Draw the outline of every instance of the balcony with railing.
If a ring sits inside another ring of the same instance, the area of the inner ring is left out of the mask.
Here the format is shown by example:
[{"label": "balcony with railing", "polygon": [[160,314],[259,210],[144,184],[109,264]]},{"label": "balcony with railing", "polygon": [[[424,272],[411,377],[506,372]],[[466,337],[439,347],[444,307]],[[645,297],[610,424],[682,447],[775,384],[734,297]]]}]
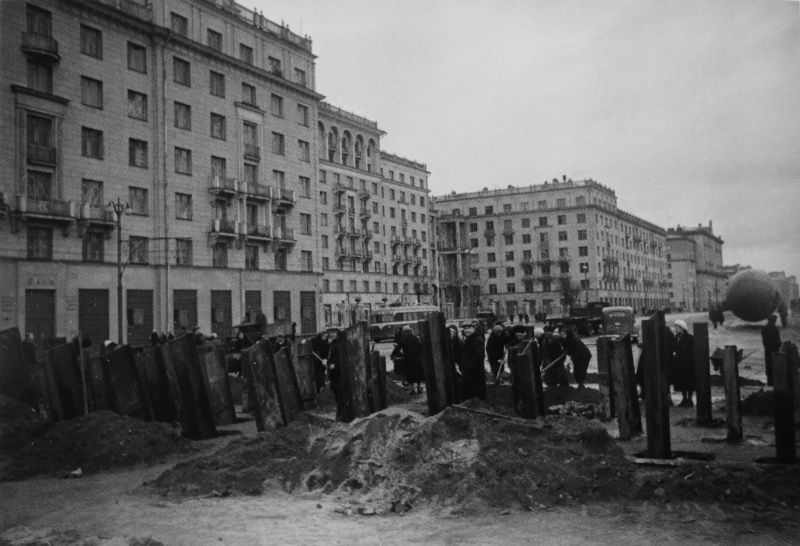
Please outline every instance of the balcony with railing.
[{"label": "balcony with railing", "polygon": [[272,240],[271,227],[267,225],[257,224],[244,224],[244,232],[246,235],[247,239],[258,241],[267,242]]},{"label": "balcony with railing", "polygon": [[238,191],[239,184],[237,179],[216,175],[211,175],[209,183],[209,191],[217,196],[234,197]]},{"label": "balcony with railing", "polygon": [[422,244],[420,239],[418,238],[413,238],[412,241],[413,246],[416,247],[420,247],[421,245]]},{"label": "balcony with railing", "polygon": [[80,216],[78,220],[79,235],[81,236],[88,227],[109,231],[113,230],[116,224],[116,217],[114,213],[104,207],[97,206],[93,206],[88,203],[83,203],[80,208]]},{"label": "balcony with railing", "polygon": [[638,284],[638,279],[635,277],[631,275],[624,275],[623,278],[623,283],[627,285],[634,285]]},{"label": "balcony with railing", "polygon": [[419,266],[421,266],[423,262],[421,257],[414,257],[413,260],[414,265]]},{"label": "balcony with railing", "polygon": [[222,219],[216,219],[212,221],[211,233],[215,235],[229,237],[235,237],[239,231],[238,223],[232,220]]},{"label": "balcony with railing", "polygon": [[355,217],[356,215],[356,209],[353,207],[349,207],[347,210],[348,215],[352,217]]},{"label": "balcony with railing", "polygon": [[361,229],[360,231],[361,237],[367,240],[372,239],[373,235],[372,231],[368,229]]},{"label": "balcony with railing", "polygon": [[344,185],[340,182],[337,182],[332,185],[332,190],[334,194],[341,194],[345,193],[346,189]]},{"label": "balcony with railing", "polygon": [[371,261],[373,258],[373,252],[368,250],[364,250],[363,253],[362,259],[365,261]]},{"label": "balcony with railing", "polygon": [[403,244],[407,246],[412,246],[413,244],[413,238],[409,236],[403,236]]},{"label": "balcony with railing", "polygon": [[405,228],[408,227],[408,221],[406,219],[402,219],[401,222],[401,227]]},{"label": "balcony with railing", "polygon": [[359,217],[362,221],[365,220],[369,220],[371,217],[371,213],[368,209],[364,208],[362,208],[359,212]]},{"label": "balcony with railing", "polygon": [[560,255],[556,258],[556,262],[560,264],[570,263],[570,256],[567,254],[564,255]]},{"label": "balcony with railing", "polygon": [[509,236],[514,234],[515,232],[516,231],[512,228],[504,228],[502,232],[503,235],[505,236]]},{"label": "balcony with railing", "polygon": [[399,236],[395,234],[396,235],[391,235],[390,243],[393,247],[402,244],[402,238]]},{"label": "balcony with railing", "polygon": [[54,64],[60,62],[59,45],[57,40],[50,36],[42,35],[29,32],[23,32],[22,36],[21,51],[34,61],[41,62],[48,64]]},{"label": "balcony with railing", "polygon": [[531,258],[525,258],[527,259],[523,259],[520,261],[520,265],[523,269],[532,267],[537,263]]},{"label": "balcony with railing", "polygon": [[296,200],[296,195],[294,190],[284,189],[286,188],[272,187],[272,195],[273,201],[277,209],[287,209],[292,207]]},{"label": "balcony with railing", "polygon": [[340,239],[346,237],[347,233],[347,229],[343,226],[335,225],[334,228],[334,233],[336,237]]},{"label": "balcony with railing", "polygon": [[150,4],[133,0],[95,0],[103,4],[109,5],[137,18],[150,22],[152,22],[152,9]]},{"label": "balcony with railing", "polygon": [[253,144],[244,144],[244,158],[249,160],[256,161],[260,161],[261,157],[260,152],[260,146]]},{"label": "balcony with railing", "polygon": [[33,199],[23,195],[17,197],[16,212],[20,214],[23,219],[28,219],[40,221],[59,223],[71,223],[76,216],[75,205],[72,201],[67,201],[51,199]]},{"label": "balcony with railing", "polygon": [[359,229],[352,228],[348,228],[347,232],[347,236],[351,238],[356,238],[360,237],[361,233]]},{"label": "balcony with railing", "polygon": [[342,215],[346,214],[347,210],[347,209],[346,205],[342,204],[334,204],[333,206],[333,210],[335,215]]},{"label": "balcony with railing", "polygon": [[282,227],[275,227],[273,233],[273,238],[274,242],[281,246],[290,246],[295,245],[296,241],[294,229],[290,228]]},{"label": "balcony with railing", "polygon": [[358,198],[364,201],[368,200],[370,197],[370,193],[367,189],[362,189],[358,191]]},{"label": "balcony with railing", "polygon": [[257,184],[255,183],[245,182],[240,184],[239,189],[245,195],[248,200],[257,201],[269,201],[272,197],[272,190],[271,186]]},{"label": "balcony with railing", "polygon": [[30,143],[27,146],[27,162],[33,164],[39,164],[51,166],[56,165],[57,159],[57,149],[52,146],[46,146]]}]

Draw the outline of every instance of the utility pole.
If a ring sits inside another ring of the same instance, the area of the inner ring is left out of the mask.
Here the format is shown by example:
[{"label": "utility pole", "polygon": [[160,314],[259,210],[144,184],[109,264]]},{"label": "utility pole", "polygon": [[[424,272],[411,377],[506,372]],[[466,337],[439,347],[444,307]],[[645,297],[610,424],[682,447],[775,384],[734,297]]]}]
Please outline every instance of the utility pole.
[{"label": "utility pole", "polygon": [[115,215],[117,227],[117,308],[118,330],[118,336],[117,341],[118,345],[122,345],[123,341],[123,292],[122,279],[123,275],[122,258],[122,236],[121,232],[122,222],[122,216],[130,207],[127,202],[123,202],[117,197],[116,201],[110,201],[106,206],[111,208]]}]

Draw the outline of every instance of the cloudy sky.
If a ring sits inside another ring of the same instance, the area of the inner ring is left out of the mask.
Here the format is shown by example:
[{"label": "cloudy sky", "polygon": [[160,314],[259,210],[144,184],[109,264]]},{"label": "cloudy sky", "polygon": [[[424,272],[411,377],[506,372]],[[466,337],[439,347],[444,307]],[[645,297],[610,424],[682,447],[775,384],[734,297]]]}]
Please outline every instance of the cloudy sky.
[{"label": "cloudy sky", "polygon": [[238,0],[263,11],[265,16],[312,38],[317,59],[317,88],[330,103],[375,120],[386,133],[382,149],[428,164],[432,194],[537,183],[565,174],[573,179],[592,178],[615,189],[620,208],[664,227],[713,223],[714,232],[724,239],[723,255],[725,264],[740,263],[800,275],[800,3],[794,1],[626,0]]}]

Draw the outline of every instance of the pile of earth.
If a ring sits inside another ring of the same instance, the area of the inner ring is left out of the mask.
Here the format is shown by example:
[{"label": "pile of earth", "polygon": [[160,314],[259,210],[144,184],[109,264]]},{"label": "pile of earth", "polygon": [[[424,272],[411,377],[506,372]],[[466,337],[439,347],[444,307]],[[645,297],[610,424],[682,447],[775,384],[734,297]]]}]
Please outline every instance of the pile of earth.
[{"label": "pile of earth", "polygon": [[[80,468],[82,473],[87,473],[141,463],[152,463],[160,461],[168,455],[189,450],[189,442],[180,436],[180,430],[164,423],[148,422],[107,411],[98,411],[86,416],[54,424],[47,424],[41,419],[22,418],[18,412],[15,421],[18,425],[10,436],[14,442],[6,443],[7,434],[0,436],[1,452],[8,458],[0,471],[0,480],[16,480],[40,474],[58,476]],[[32,410],[27,407],[25,415]],[[3,431],[7,430],[4,423]]]},{"label": "pile of earth", "polygon": [[740,409],[743,415],[766,417],[774,417],[774,394],[773,390],[765,391],[763,389],[750,395],[741,402]]},{"label": "pile of earth", "polygon": [[42,434],[46,425],[44,417],[28,405],[6,396],[0,394],[0,455],[9,455],[34,438]]},{"label": "pile of earth", "polygon": [[[560,386],[558,387],[547,387],[543,391],[544,406],[549,413],[569,413],[577,415],[590,410],[589,415],[601,404],[602,396],[598,389],[588,388],[577,388],[569,386]],[[512,386],[507,384],[488,384],[487,389],[487,402],[496,411],[506,414],[512,415],[514,406],[513,401]]]},{"label": "pile of earth", "polygon": [[402,512],[423,503],[449,512],[470,513],[488,506],[533,509],[538,507],[606,499],[628,494],[634,481],[634,466],[602,427],[587,419],[569,416],[550,416],[543,420],[528,420],[496,414],[487,404],[473,400],[462,407],[451,407],[430,418],[401,408],[390,408],[344,425],[304,413],[288,427],[253,438],[237,439],[218,451],[175,466],[147,486],[163,496],[249,495],[276,488],[289,492],[310,495],[326,494],[370,513]]},{"label": "pile of earth", "polygon": [[74,530],[32,529],[25,527],[15,527],[4,532],[0,538],[0,546],[41,546],[48,545],[71,546],[164,546],[164,544],[149,537],[140,538],[136,537],[109,537],[85,536]]}]

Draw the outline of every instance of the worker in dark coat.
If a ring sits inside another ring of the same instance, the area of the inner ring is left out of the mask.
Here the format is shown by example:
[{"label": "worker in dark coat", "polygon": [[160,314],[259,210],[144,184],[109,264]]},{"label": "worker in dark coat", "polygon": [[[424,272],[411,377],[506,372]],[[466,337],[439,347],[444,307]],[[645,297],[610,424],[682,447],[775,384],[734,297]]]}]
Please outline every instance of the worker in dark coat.
[{"label": "worker in dark coat", "polygon": [[476,321],[463,326],[464,338],[458,360],[461,374],[461,396],[464,401],[473,398],[486,399],[486,380],[484,362],[486,354],[485,352],[483,335]]},{"label": "worker in dark coat", "polygon": [[325,385],[326,368],[330,350],[330,345],[325,332],[321,332],[312,338],[311,343],[312,356],[314,364],[314,376],[316,392],[320,392]]},{"label": "worker in dark coat", "polygon": [[399,347],[404,359],[405,369],[405,378],[411,386],[412,392],[419,393],[423,393],[424,374],[421,359],[421,346],[419,338],[416,336],[409,325],[404,325],[399,340]]},{"label": "worker in dark coat", "polygon": [[569,386],[569,377],[564,362],[566,355],[563,345],[561,333],[549,331],[545,328],[544,335],[541,342],[542,358],[543,382],[548,386]]},{"label": "worker in dark coat", "polygon": [[591,359],[591,353],[588,348],[572,329],[568,329],[566,333],[564,341],[564,347],[567,354],[571,359],[573,366],[573,372],[578,388],[583,388],[588,368],[589,363]]},{"label": "worker in dark coat", "polygon": [[682,398],[679,407],[693,407],[692,394],[695,388],[694,343],[694,339],[692,335],[688,333],[688,328],[686,322],[682,320],[676,320],[674,324],[675,337],[672,354],[672,360],[670,370],[672,374],[672,383],[675,390],[681,392]]},{"label": "worker in dark coat", "polygon": [[493,378],[496,378],[501,365],[501,361],[505,358],[506,342],[507,337],[502,325],[496,324],[492,329],[490,334],[486,343],[486,355],[488,359],[491,373]]},{"label": "worker in dark coat", "polygon": [[767,319],[767,324],[761,328],[762,343],[764,348],[765,356],[765,369],[767,380],[767,386],[773,386],[773,353],[779,350],[781,345],[780,333],[776,323],[777,317],[771,314]]}]

